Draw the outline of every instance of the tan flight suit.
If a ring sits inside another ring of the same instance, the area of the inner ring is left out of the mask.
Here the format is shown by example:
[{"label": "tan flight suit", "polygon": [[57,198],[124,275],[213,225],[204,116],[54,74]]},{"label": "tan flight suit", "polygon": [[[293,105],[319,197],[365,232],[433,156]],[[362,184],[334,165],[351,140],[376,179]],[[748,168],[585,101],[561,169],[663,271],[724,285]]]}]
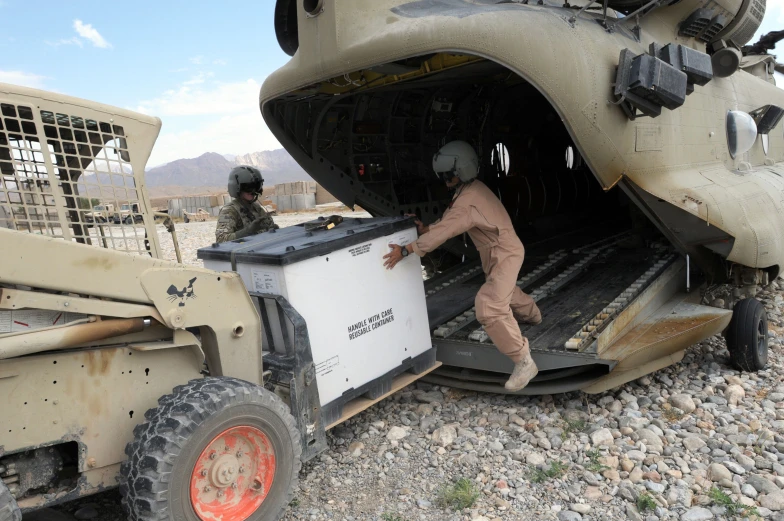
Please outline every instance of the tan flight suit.
[{"label": "tan flight suit", "polygon": [[477,318],[498,349],[515,363],[530,357],[527,339],[522,336],[517,320],[537,323],[541,320],[541,313],[533,299],[520,290],[516,282],[524,257],[524,247],[516,234],[509,216],[501,202],[483,182],[475,180],[468,184],[459,186],[450,206],[440,220],[429,226],[429,231],[421,236],[412,245],[414,252],[421,256],[436,249],[449,239],[467,232],[479,252],[486,281],[477,294],[475,302]]}]

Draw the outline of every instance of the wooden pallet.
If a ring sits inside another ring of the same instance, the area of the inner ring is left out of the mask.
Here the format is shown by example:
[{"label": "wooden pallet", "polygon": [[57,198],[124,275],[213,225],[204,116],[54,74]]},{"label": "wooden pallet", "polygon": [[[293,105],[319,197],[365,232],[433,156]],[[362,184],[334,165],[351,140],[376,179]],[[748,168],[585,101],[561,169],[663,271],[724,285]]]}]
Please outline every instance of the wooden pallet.
[{"label": "wooden pallet", "polygon": [[415,374],[407,372],[399,375],[393,378],[390,391],[374,399],[370,399],[362,396],[348,402],[343,407],[343,413],[340,418],[326,427],[326,431],[344,422],[391,395],[411,384],[441,366],[441,362],[437,361],[432,367],[419,374]]}]

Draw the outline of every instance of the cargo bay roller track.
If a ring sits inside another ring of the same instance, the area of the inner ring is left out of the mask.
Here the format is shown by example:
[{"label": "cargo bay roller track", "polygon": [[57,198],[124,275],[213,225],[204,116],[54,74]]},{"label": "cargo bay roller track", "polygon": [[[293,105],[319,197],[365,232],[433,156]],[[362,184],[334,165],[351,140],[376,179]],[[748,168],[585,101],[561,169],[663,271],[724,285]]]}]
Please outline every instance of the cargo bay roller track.
[{"label": "cargo bay roller track", "polygon": [[[622,233],[603,240],[577,247],[560,249],[550,253],[538,253],[534,246],[517,282],[518,286],[536,301],[543,313],[543,322],[537,325],[520,324],[522,332],[529,340],[540,373],[522,394],[546,394],[576,390],[610,373],[616,362],[597,356],[597,338],[617,317],[630,308],[637,297],[652,285],[659,275],[675,264],[679,257],[665,244],[656,244],[649,248],[624,248],[622,243],[630,238],[628,234]],[[428,308],[433,341],[438,348],[438,355],[444,366],[428,378],[430,382],[481,391],[505,392],[503,386],[512,364],[498,352],[476,319],[473,305],[475,296],[485,277],[477,261],[453,268],[426,282]]]},{"label": "cargo bay roller track", "polygon": [[[582,389],[610,374],[627,352],[607,353],[609,339],[617,340],[624,327],[632,325],[643,305],[638,297],[647,291],[646,305],[661,305],[649,295],[658,291],[656,282],[666,271],[670,281],[676,271],[684,286],[683,261],[619,188],[604,192],[583,160],[558,114],[538,90],[502,66],[473,56],[444,54],[414,58],[378,67],[375,72],[412,77],[408,80],[367,89],[352,85],[362,83],[351,77],[292,92],[263,105],[265,120],[284,146],[317,181],[348,206],[359,205],[378,217],[414,213],[427,224],[442,216],[452,196],[432,172],[431,157],[444,143],[459,139],[470,142],[481,156],[480,178],[494,191],[505,206],[527,251],[518,285],[537,300],[544,316],[542,325],[521,325],[541,372],[522,394],[538,394]],[[494,347],[472,313],[475,296],[484,279],[475,249],[467,237],[456,237],[422,261],[430,277],[426,282],[428,312],[433,342],[443,367],[428,378],[434,382],[483,391],[501,392],[513,364]]]}]

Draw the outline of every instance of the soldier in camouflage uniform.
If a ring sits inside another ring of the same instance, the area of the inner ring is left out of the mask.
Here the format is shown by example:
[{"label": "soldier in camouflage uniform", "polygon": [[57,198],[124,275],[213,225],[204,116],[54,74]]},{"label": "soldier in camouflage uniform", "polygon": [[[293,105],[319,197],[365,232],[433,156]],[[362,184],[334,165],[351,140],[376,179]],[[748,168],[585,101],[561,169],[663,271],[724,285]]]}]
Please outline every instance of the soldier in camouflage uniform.
[{"label": "soldier in camouflage uniform", "polygon": [[233,200],[221,209],[216,230],[216,239],[218,243],[229,241],[264,232],[278,227],[257,201],[258,197],[262,190],[263,179],[259,170],[250,166],[237,166],[230,171],[228,182],[228,190]]}]

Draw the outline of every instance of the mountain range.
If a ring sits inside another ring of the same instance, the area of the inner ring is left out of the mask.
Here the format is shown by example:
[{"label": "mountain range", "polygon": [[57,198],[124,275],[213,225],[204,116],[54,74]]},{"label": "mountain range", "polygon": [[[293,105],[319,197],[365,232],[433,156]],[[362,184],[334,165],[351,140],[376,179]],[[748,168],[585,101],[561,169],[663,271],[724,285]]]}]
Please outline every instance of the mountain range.
[{"label": "mountain range", "polygon": [[308,181],[313,180],[296,162],[284,148],[274,150],[264,151],[235,156],[225,156],[217,153],[209,152],[195,158],[181,159],[145,171],[145,179],[151,197],[159,197],[169,195],[185,195],[198,193],[202,194],[226,191],[228,173],[233,167],[244,164],[258,167],[264,179],[264,186],[269,187],[282,183],[297,181]]}]

